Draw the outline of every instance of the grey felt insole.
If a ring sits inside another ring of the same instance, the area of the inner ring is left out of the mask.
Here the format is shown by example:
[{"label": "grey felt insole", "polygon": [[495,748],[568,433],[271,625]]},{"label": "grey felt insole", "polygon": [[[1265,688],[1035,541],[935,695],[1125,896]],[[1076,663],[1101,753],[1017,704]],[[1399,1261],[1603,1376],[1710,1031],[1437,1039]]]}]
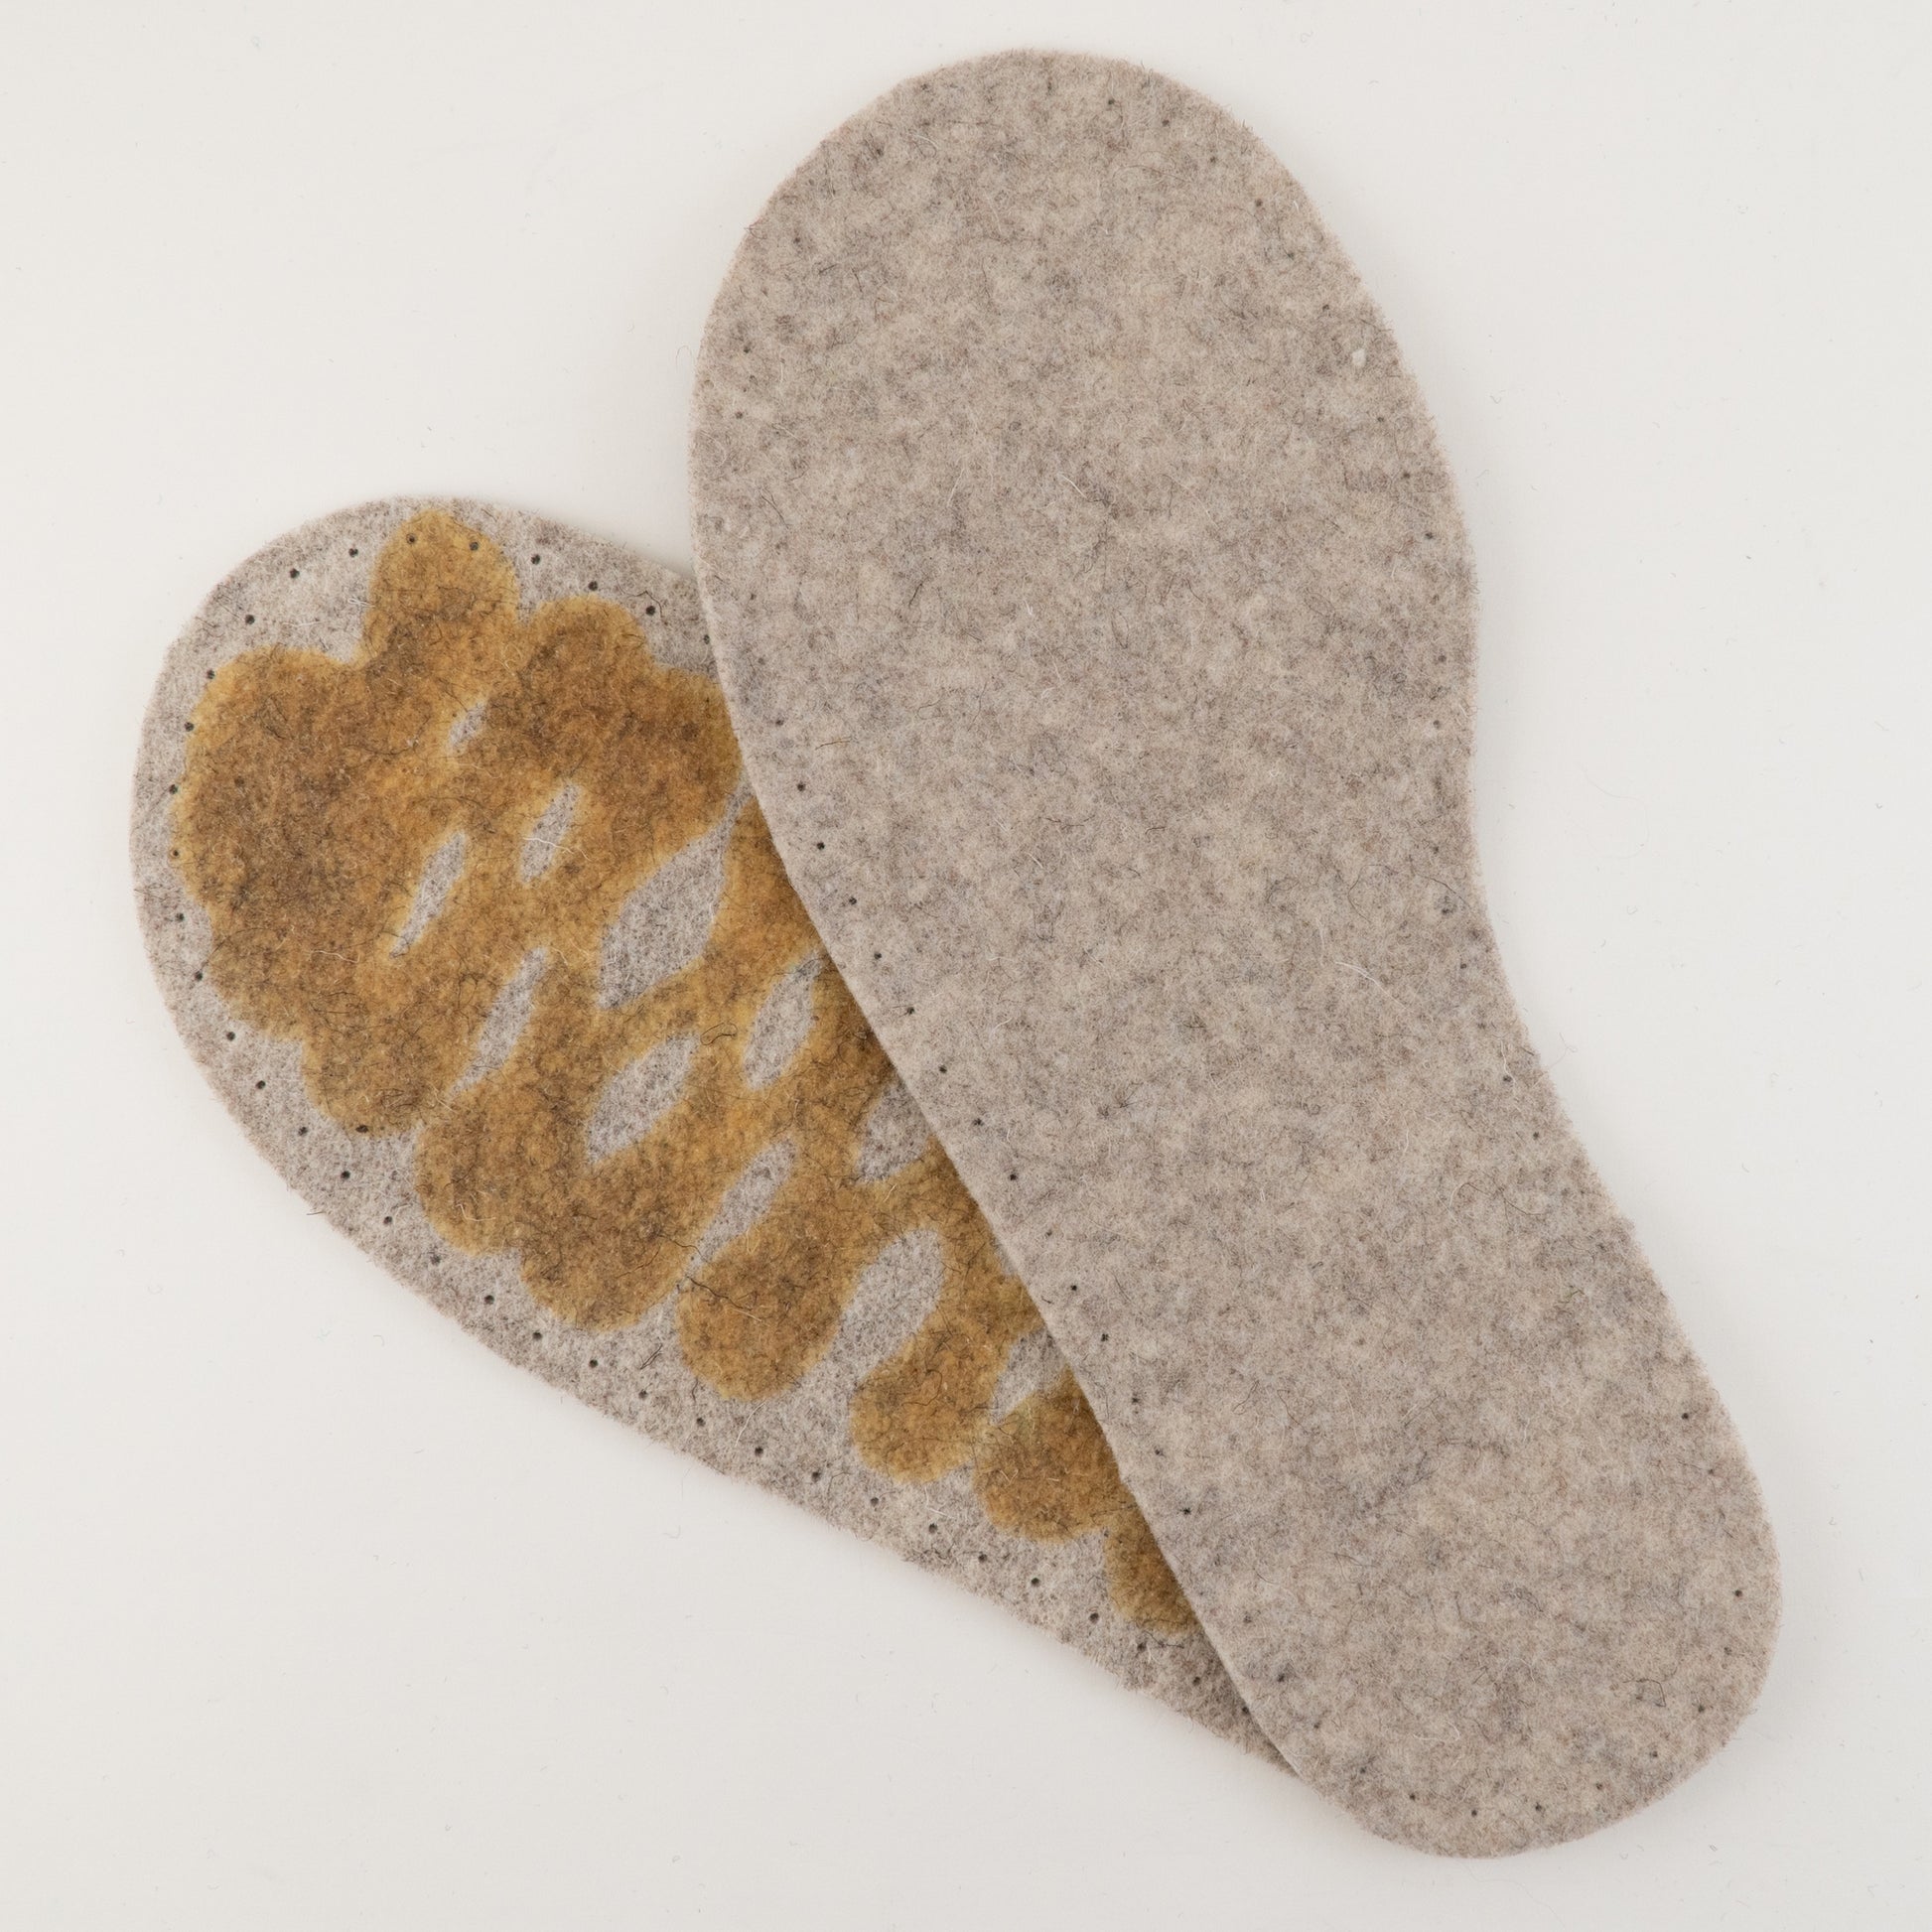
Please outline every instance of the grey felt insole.
[{"label": "grey felt insole", "polygon": [[1718,1749],[1755,1700],[1778,1622],[1774,1545],[1742,1447],[1630,1233],[1574,1137],[1509,995],[1482,902],[1468,800],[1475,599],[1457,499],[1423,401],[1367,292],[1290,175],[1245,127],[1179,84],[1118,62],[1013,53],[907,81],[835,132],[776,194],[747,237],[711,316],[700,359],[692,459],[699,585],[748,766],[792,879],[838,966],[1074,1364],[1142,1509],[1257,1721],[1296,1769],[1381,1834],[1442,1852],[1495,1853],[1574,1837],[1655,1798]]},{"label": "grey felt insole", "polygon": [[[716,692],[693,584],[631,551],[547,519],[489,504],[402,499],[348,509],[281,536],[217,586],[165,657],[146,723],[133,794],[132,856],[143,932],[168,1010],[222,1102],[291,1186],[370,1256],[502,1355],[641,1432],[812,1510],[997,1601],[1241,1746],[1271,1757],[1198,1627],[1152,1627],[1122,1611],[1106,1569],[1111,1536],[1033,1511],[1054,1535],[1016,1534],[990,1519],[972,1456],[919,1480],[869,1461],[851,1424],[857,1392],[933,1320],[947,1278],[940,1240],[917,1215],[854,1277],[834,1334],[793,1379],[754,1399],[726,1394],[686,1350],[679,1310],[738,1238],[756,1235],[796,1147],[778,1137],[745,1166],[673,1292],[621,1325],[586,1326],[558,1310],[512,1245],[462,1240],[444,1201],[425,1192],[423,1163],[460,1110],[515,1087],[558,974],[568,893],[600,891],[589,848],[554,800],[595,812],[598,788],[563,742],[527,821],[476,823],[470,840],[437,824],[469,759],[488,759],[500,703],[466,688],[443,693],[449,718],[386,756],[421,778],[393,794],[376,827],[382,845],[427,855],[403,867],[388,930],[311,930],[300,916],[266,934],[299,959],[326,947],[359,962],[357,983],[372,998],[402,977],[412,1005],[440,1014],[477,978],[492,995],[466,1065],[408,1126],[373,1133],[322,1103],[314,1083],[319,1026],[255,1025],[236,1005],[233,963],[267,869],[303,851],[326,869],[346,851],[365,760],[384,715],[360,716],[336,750],[345,783],[311,770],[285,823],[270,812],[248,841],[219,924],[183,868],[194,858],[177,809],[193,792],[189,750],[226,731],[252,735],[255,757],[231,764],[250,786],[305,760],[265,680],[253,705],[220,704],[236,672],[275,660],[282,676],[351,686],[381,561],[451,517],[456,551],[509,571],[524,627],[502,639],[510,683],[539,677],[528,625],[576,599],[622,613],[638,651]],[[601,944],[601,1010],[621,1017],[705,950],[718,915],[727,830],[744,816],[732,808],[621,901]],[[526,1161],[534,1181],[555,1183],[652,1160],[651,1139],[684,1134],[671,1103],[693,1059],[688,1036],[626,1065],[557,1138],[576,1153]],[[928,1142],[926,1125],[896,1083],[879,1100],[848,1193],[854,1216],[870,1213],[868,1184],[913,1165]],[[1057,1352],[1037,1330],[1014,1348],[982,1418],[981,1439],[1015,1427],[1064,1372]],[[825,1048],[785,1009],[789,979],[745,1034],[747,1079],[764,1091]],[[518,958],[488,952],[489,929],[556,886],[556,925]],[[598,720],[674,763],[680,749],[597,688],[581,693]],[[469,892],[484,893],[493,908],[461,948],[424,961]],[[635,1254],[626,1243],[608,1264],[617,1287]],[[466,1192],[501,1186],[501,1175],[466,1180]],[[411,701],[397,677],[391,706]]]}]

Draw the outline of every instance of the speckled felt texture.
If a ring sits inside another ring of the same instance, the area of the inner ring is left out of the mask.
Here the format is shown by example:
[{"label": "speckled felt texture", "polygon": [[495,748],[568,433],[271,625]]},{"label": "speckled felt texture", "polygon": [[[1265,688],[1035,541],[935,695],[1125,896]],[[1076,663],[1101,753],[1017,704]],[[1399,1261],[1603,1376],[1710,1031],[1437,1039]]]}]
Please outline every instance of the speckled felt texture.
[{"label": "speckled felt texture", "polygon": [[131,843],[143,933],[169,1010],[217,1093],[275,1168],[360,1247],[497,1351],[640,1431],[775,1491],[996,1600],[1241,1745],[1271,1756],[1162,1564],[1061,1357],[821,952],[745,788],[691,583],[617,546],[488,504],[386,501],[319,520],[269,545],[216,588],[168,654],[143,731]]},{"label": "speckled felt texture", "polygon": [[1658,1796],[1716,1751],[1755,1701],[1779,1617],[1776,1557],[1755,1480],[1717,1394],[1565,1118],[1509,995],[1481,898],[1469,806],[1475,596],[1456,495],[1423,402],[1370,296],[1289,173],[1244,126],[1182,85],[1118,62],[1019,52],[904,83],[839,128],[778,191],[746,237],[708,323],[698,369],[692,467],[699,582],[747,765],[785,863],[831,954],[1074,1364],[1131,1487],[1257,1721],[1295,1768],[1380,1834],[1435,1851],[1487,1855],[1574,1838]]}]

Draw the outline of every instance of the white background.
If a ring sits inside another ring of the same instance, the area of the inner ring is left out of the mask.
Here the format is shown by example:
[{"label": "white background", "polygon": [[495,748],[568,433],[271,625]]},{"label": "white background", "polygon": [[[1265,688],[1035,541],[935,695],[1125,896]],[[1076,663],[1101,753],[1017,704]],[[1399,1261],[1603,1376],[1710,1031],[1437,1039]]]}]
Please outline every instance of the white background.
[{"label": "white background", "polygon": [[[1410,5],[1311,0],[876,5],[24,5],[0,30],[0,515],[5,789],[0,1227],[0,1924],[25,1928],[1326,1928],[1923,1927],[1932,1922],[1932,1339],[1928,1332],[1928,11],[1921,5]],[[954,1587],[644,1442],[498,1362],[328,1230],[247,1147],[176,1041],[136,937],[123,831],[139,716],[166,644],[215,578],[285,527],[375,493],[456,491],[545,510],[688,566],[684,442],[694,344],[738,232],[822,132],[922,67],[1020,42],[1136,56],[1227,102],[1290,163],[1362,270],[1430,397],[1463,490],[1484,591],[1478,781],[1481,846],[1509,969],[1555,1079],[1724,1391],[1762,1474],[1783,1548],[1787,1620],[1762,1706],[1720,1759],[1663,1803],[1579,1845],[1489,1864],[1435,1861],[1376,1842],[1316,1799]]]}]

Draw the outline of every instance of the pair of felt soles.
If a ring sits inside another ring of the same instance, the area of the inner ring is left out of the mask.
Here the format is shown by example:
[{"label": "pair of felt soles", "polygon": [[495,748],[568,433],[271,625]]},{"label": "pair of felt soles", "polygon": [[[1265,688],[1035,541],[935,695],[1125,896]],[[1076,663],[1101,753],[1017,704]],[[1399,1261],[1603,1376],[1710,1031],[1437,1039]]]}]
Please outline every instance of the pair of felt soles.
[{"label": "pair of felt soles", "polygon": [[379,503],[311,525],[265,550],[215,591],[169,656],[142,743],[133,845],[149,947],[179,1024],[221,1093],[277,1167],[362,1245],[500,1350],[641,1428],[959,1577],[1232,1738],[1280,1756],[1379,1832],[1438,1851],[1492,1853],[1575,1836],[1657,1795],[1717,1749],[1755,1699],[1776,1625],[1776,1564],[1754,1481],[1720,1403],[1564,1120],[1510,1003],[1480,906],[1466,796],[1473,599],[1455,499],[1419,395],[1354,274],[1282,166],[1219,108],[1144,69],[1075,57],[1010,54],[910,81],[845,125],[780,190],[739,250],[701,353],[692,462],[700,587],[555,524],[477,504]]}]

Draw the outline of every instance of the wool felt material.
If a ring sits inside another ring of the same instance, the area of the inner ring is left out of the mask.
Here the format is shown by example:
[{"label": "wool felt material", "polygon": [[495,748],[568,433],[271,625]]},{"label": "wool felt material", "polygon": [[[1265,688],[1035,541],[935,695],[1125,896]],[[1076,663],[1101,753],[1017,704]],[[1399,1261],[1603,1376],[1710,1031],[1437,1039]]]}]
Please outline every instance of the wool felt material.
[{"label": "wool felt material", "polygon": [[744,240],[709,320],[699,362],[692,453],[699,585],[748,767],[786,866],[842,975],[1016,1264],[1092,1403],[1130,1487],[1257,1721],[1296,1770],[1383,1835],[1444,1853],[1494,1854],[1576,1837],[1654,1798],[1718,1749],[1755,1700],[1779,1616],[1775,1555],[1755,1480],[1717,1394],[1569,1125],[1509,996],[1479,888],[1468,791],[1475,602],[1456,493],[1423,402],[1372,300],[1293,178],[1245,126],[1176,82],[1115,61],[1016,52],[906,82],[843,125],[777,191]]},{"label": "wool felt material", "polygon": [[169,1009],[217,1092],[277,1170],[357,1244],[499,1352],[638,1429],[958,1579],[1246,1747],[1268,1753],[1159,1554],[1070,1372],[821,949],[749,798],[691,584],[618,547],[501,507],[393,500],[324,518],[268,546],[214,591],[168,655],[144,728],[134,799],[133,860],[145,938]]}]

